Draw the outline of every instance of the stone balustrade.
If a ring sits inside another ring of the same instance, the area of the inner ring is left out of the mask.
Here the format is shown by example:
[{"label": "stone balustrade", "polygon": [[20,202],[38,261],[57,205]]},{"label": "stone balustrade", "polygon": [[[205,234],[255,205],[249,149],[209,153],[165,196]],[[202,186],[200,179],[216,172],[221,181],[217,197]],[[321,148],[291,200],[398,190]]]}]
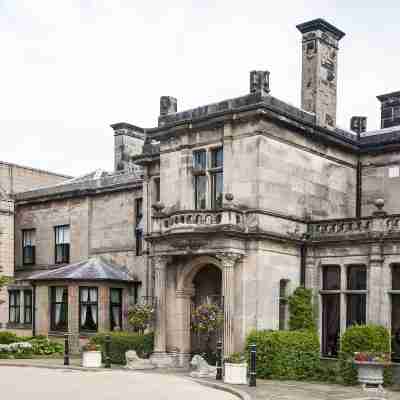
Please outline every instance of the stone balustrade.
[{"label": "stone balustrade", "polygon": [[167,215],[159,213],[153,216],[152,233],[167,233],[172,231],[200,229],[212,228],[217,229],[220,227],[229,227],[236,230],[244,230],[245,226],[245,214],[241,211],[230,208],[229,209],[213,210],[178,211]]},{"label": "stone balustrade", "polygon": [[349,219],[312,222],[308,224],[308,233],[311,239],[320,239],[344,236],[349,237],[359,235],[364,235],[369,236],[378,233],[382,235],[400,234],[400,216],[392,215],[393,216],[381,215],[376,216],[366,217],[358,219]]}]

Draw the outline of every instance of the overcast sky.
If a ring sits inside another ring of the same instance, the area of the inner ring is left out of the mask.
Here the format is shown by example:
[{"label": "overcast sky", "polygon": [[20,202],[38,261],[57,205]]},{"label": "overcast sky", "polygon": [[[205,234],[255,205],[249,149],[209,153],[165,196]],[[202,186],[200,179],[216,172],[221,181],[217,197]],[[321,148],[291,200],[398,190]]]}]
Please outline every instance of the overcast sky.
[{"label": "overcast sky", "polygon": [[0,0],[0,47],[2,54],[0,66],[0,127],[1,133],[0,160],[17,163],[67,174],[78,175],[100,168],[111,170],[113,166],[113,132],[109,124],[123,121],[144,127],[155,127],[159,109],[159,96],[170,95],[178,98],[178,111],[245,94],[249,91],[249,71],[253,69],[268,69],[271,73],[271,94],[300,107],[301,50],[300,33],[295,29],[296,24],[318,17],[324,18],[348,34],[340,42],[339,71],[338,125],[348,128],[351,115],[367,115],[369,131],[379,127],[379,104],[375,96],[400,89],[399,25],[400,5],[396,0],[340,0],[336,1],[268,0],[185,0]]}]

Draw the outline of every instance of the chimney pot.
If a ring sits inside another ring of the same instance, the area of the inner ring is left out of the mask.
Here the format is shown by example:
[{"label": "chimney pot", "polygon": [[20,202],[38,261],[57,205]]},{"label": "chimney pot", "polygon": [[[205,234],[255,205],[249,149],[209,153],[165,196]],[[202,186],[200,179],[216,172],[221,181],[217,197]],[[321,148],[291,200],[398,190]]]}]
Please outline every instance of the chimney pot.
[{"label": "chimney pot", "polygon": [[356,135],[359,137],[361,133],[365,132],[367,128],[367,117],[363,116],[354,116],[351,118],[350,125],[350,130],[358,134]]},{"label": "chimney pot", "polygon": [[264,71],[257,71],[255,70],[250,72],[250,94],[259,94],[262,96],[268,95],[270,91],[269,85],[270,73],[270,72],[266,70]]},{"label": "chimney pot", "polygon": [[163,116],[175,113],[177,112],[177,99],[173,97],[169,96],[161,96],[160,99],[160,116]]}]

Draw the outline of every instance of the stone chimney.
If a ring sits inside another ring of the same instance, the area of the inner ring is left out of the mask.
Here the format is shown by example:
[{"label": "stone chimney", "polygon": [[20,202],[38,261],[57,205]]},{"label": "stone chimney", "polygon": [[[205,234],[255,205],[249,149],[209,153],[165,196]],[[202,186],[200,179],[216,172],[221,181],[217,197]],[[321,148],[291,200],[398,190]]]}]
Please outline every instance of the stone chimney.
[{"label": "stone chimney", "polygon": [[350,130],[356,133],[358,138],[360,137],[361,133],[365,132],[367,128],[367,117],[361,116],[354,116],[351,118],[350,125]]},{"label": "stone chimney", "polygon": [[145,133],[144,129],[128,123],[123,122],[111,125],[111,127],[114,131],[114,159],[115,171],[130,170],[141,173],[141,168],[132,162],[131,158],[142,153],[145,137]]},{"label": "stone chimney", "polygon": [[266,70],[264,71],[251,71],[250,74],[250,94],[260,94],[261,96],[265,96],[269,94],[270,90],[269,85],[269,80],[270,72]]},{"label": "stone chimney", "polygon": [[163,116],[175,113],[177,112],[177,99],[173,97],[169,96],[161,96],[160,99],[160,116]]},{"label": "stone chimney", "polygon": [[339,41],[344,37],[344,33],[323,19],[316,19],[296,26],[302,34],[302,83],[301,102],[303,110],[316,114],[316,124],[323,127],[332,129],[336,128],[337,91],[337,67],[338,49]]},{"label": "stone chimney", "polygon": [[382,129],[400,125],[400,91],[395,92],[383,95],[377,96],[378,99],[381,103],[381,127]]}]

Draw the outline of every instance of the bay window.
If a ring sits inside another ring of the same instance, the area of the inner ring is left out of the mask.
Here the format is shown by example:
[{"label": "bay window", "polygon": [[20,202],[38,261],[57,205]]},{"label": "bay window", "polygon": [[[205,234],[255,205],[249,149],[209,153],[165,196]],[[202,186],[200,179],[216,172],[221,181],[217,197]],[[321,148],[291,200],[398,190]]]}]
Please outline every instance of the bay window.
[{"label": "bay window", "polygon": [[118,288],[111,288],[110,291],[110,326],[111,330],[118,330],[122,329],[122,289]]},{"label": "bay window", "polygon": [[98,287],[79,287],[79,297],[80,331],[97,331],[98,327]]},{"label": "bay window", "polygon": [[12,323],[20,323],[20,300],[21,302],[20,295],[20,291],[18,290],[10,290],[9,293],[9,322]]},{"label": "bay window", "polygon": [[52,331],[61,331],[65,332],[68,331],[68,287],[56,286],[54,287],[50,287],[50,327]]}]

